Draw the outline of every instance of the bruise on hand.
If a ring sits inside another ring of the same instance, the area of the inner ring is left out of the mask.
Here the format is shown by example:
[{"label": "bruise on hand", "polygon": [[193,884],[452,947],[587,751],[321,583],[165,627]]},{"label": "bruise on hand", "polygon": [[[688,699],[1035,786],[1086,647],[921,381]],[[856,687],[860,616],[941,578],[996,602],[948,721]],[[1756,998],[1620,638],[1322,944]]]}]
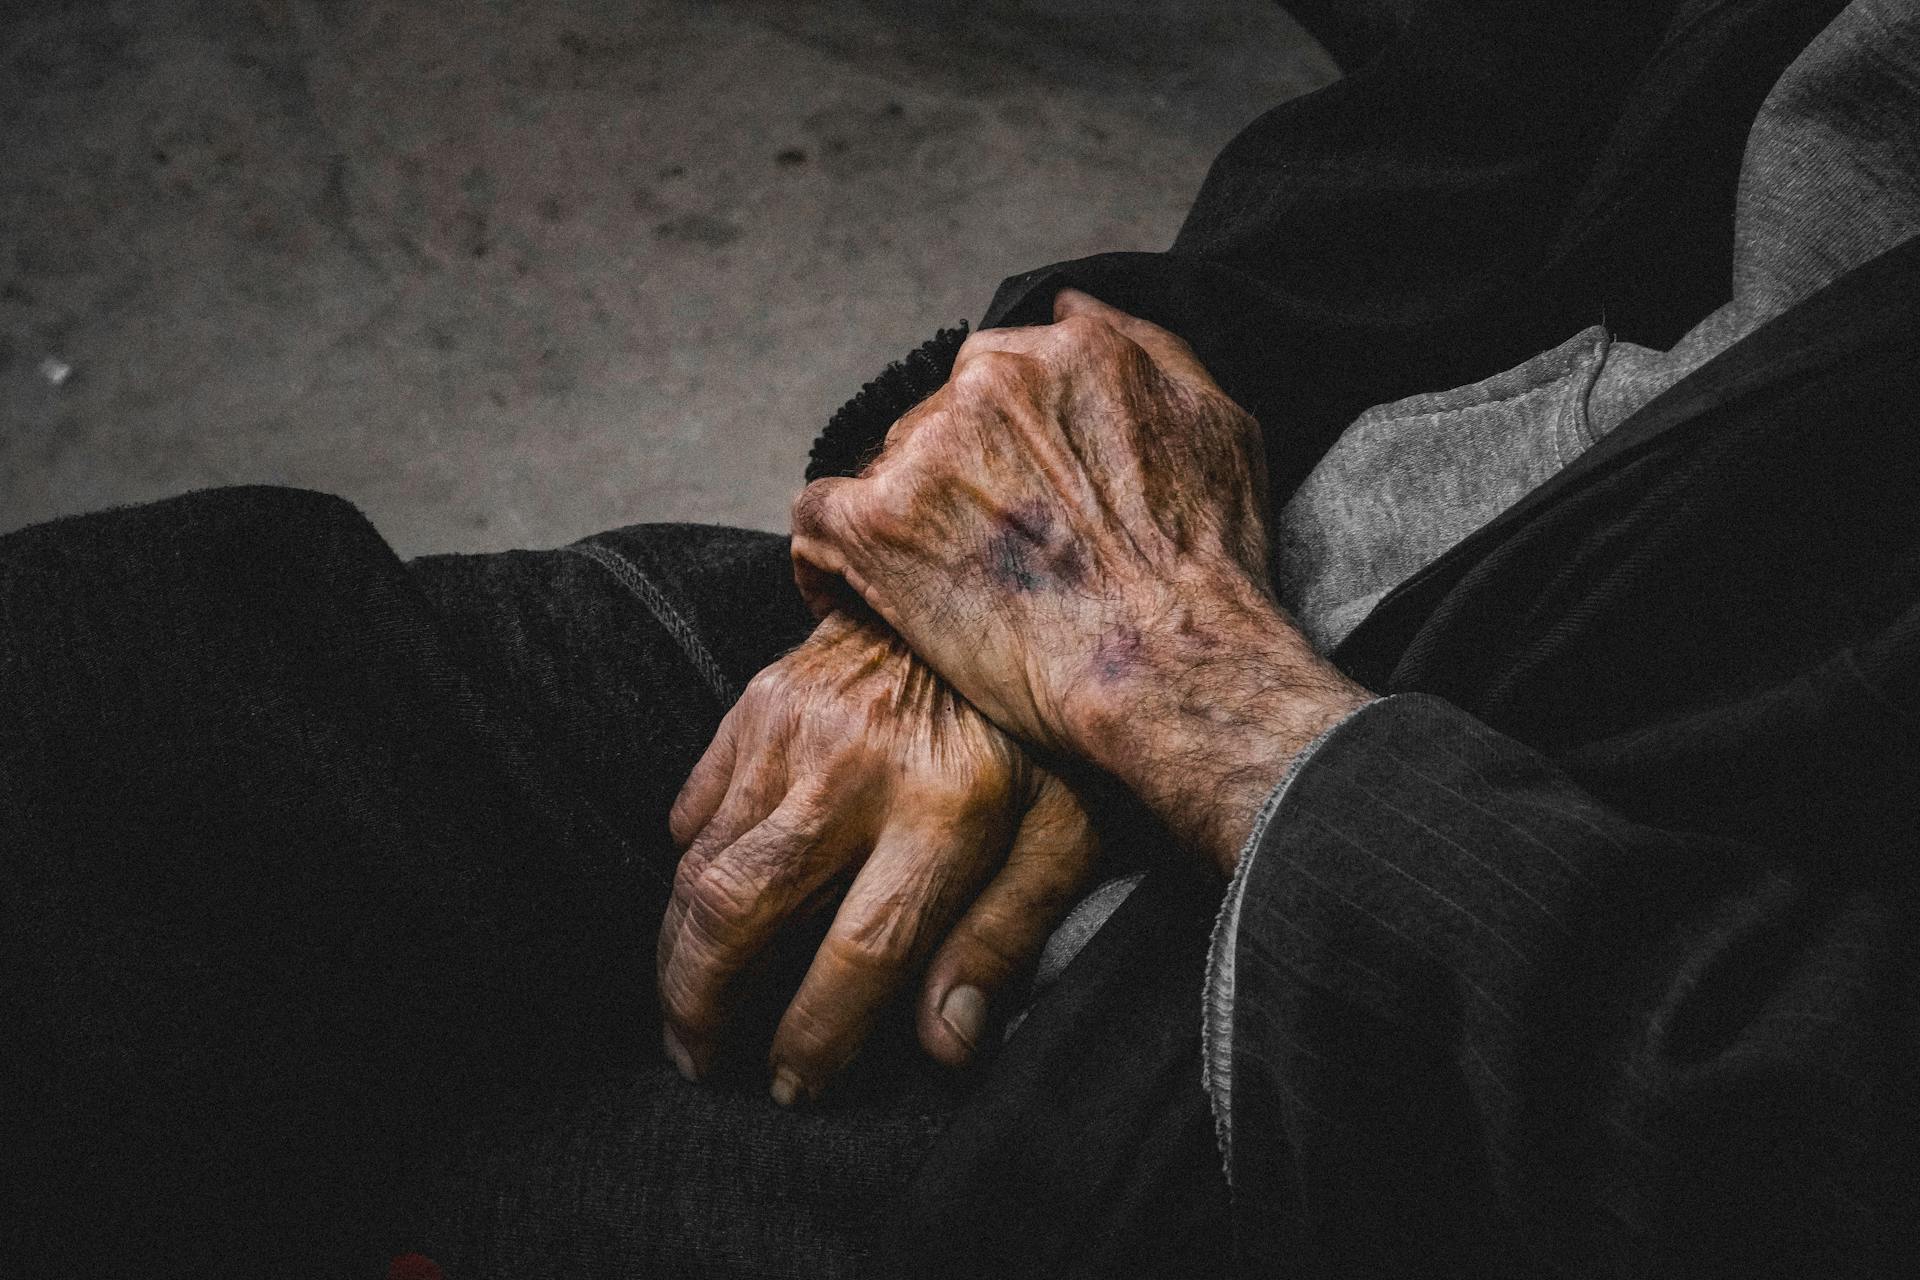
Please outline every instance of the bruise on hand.
[{"label": "bruise on hand", "polygon": [[1031,558],[1029,544],[1013,531],[1004,530],[991,536],[986,544],[986,567],[988,578],[998,586],[1010,592],[1023,593],[1035,591],[1041,584],[1041,575]]},{"label": "bruise on hand", "polygon": [[1103,635],[1097,644],[1094,652],[1093,671],[1102,682],[1118,682],[1132,676],[1144,665],[1146,658],[1141,632],[1134,626],[1123,623]]},{"label": "bruise on hand", "polygon": [[1079,547],[1070,542],[1049,548],[1055,522],[1050,511],[1039,502],[1027,502],[995,516],[996,530],[985,541],[984,562],[988,579],[1009,592],[1025,593],[1056,585],[1077,586],[1086,576],[1086,560]]},{"label": "bruise on hand", "polygon": [[[1094,649],[1091,667],[1093,675],[1102,683],[1116,683],[1134,676],[1147,668],[1151,660],[1147,652],[1144,634],[1138,626],[1122,622],[1102,634]],[[1171,635],[1176,651],[1187,655],[1191,661],[1200,662],[1221,649],[1221,641],[1213,628],[1183,611],[1171,627]]]}]

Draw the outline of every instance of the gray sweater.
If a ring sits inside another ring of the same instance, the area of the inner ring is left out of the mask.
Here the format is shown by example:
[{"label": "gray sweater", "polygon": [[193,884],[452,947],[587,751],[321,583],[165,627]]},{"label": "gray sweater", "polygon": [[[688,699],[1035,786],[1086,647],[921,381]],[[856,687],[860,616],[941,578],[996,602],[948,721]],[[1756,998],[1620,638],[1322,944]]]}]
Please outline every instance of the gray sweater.
[{"label": "gray sweater", "polygon": [[1737,202],[1731,298],[1666,352],[1617,341],[1598,323],[1526,363],[1469,386],[1418,395],[1366,411],[1348,428],[1281,511],[1275,531],[1281,599],[1316,645],[1329,650],[1348,634],[1384,595],[1525,495],[1667,388],[1837,277],[1920,232],[1920,15],[1903,0],[1854,0],[1790,66],[1767,97],[1749,134]]}]

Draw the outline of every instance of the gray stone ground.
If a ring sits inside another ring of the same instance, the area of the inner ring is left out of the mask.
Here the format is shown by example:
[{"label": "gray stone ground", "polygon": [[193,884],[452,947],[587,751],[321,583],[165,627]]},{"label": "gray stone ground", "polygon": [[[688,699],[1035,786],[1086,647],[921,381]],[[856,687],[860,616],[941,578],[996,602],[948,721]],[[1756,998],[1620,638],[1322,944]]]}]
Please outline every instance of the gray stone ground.
[{"label": "gray stone ground", "polygon": [[1106,249],[1164,247],[1216,147],[1263,108],[1332,79],[1332,65],[1281,11],[1264,0],[849,0],[840,1],[184,0],[75,3],[5,0],[0,15],[0,531],[60,514],[217,484],[270,481],[333,490],[359,503],[403,552],[549,545],[632,520],[698,519],[780,528],[812,434],[858,385],[937,326],[976,316],[1001,276],[1049,261]]}]

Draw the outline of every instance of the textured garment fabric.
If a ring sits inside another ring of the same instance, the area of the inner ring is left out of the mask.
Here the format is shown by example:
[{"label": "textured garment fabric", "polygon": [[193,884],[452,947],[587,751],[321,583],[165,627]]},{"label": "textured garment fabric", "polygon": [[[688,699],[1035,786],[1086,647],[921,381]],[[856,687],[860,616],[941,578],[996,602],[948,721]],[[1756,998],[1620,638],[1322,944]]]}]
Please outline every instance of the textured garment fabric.
[{"label": "textured garment fabric", "polygon": [[[1105,254],[1033,270],[1005,281],[982,317],[985,325],[1045,322],[1057,289],[1070,283],[1181,334],[1227,391],[1263,424],[1274,499],[1284,501],[1359,412],[1419,392],[1468,384],[1514,366],[1601,321],[1619,339],[1663,351],[1731,296],[1730,246],[1738,179],[1755,114],[1783,70],[1844,6],[1843,0],[1647,0],[1604,7],[1486,0],[1411,0],[1368,29],[1387,42],[1355,53],[1347,78],[1264,114],[1223,150],[1169,252]],[[915,354],[920,377],[883,380],[819,442],[810,474],[851,474],[897,418],[940,382],[959,340],[953,335]]]},{"label": "textured garment fabric", "polygon": [[1736,207],[1732,262],[1733,296],[1666,352],[1616,340],[1601,326],[1589,327],[1549,352],[1476,384],[1369,408],[1346,430],[1279,512],[1274,525],[1275,579],[1283,602],[1318,648],[1331,649],[1395,586],[1543,481],[1673,383],[1833,279],[1920,232],[1920,13],[1899,0],[1853,0],[1784,72],[1761,106],[1747,141]]},{"label": "textured garment fabric", "polygon": [[[1278,514],[1276,574],[1283,602],[1318,649],[1330,651],[1396,586],[1558,471],[1605,433],[1684,376],[1848,271],[1920,232],[1920,12],[1891,0],[1853,0],[1785,71],[1762,105],[1748,140],[1736,212],[1733,270],[1735,295],[1666,353],[1615,341],[1597,325],[1520,367],[1471,386],[1414,397],[1366,411],[1339,439]],[[1237,921],[1266,824],[1282,812],[1273,800],[1262,810],[1226,898],[1210,955],[1205,1066],[1223,1150],[1231,1169],[1231,1049]],[[1293,762],[1288,781],[1310,760],[1311,750]]]},{"label": "textured garment fabric", "polygon": [[[1104,255],[1033,271],[1005,282],[983,319],[987,325],[1044,322],[1056,289],[1073,284],[1176,331],[1265,429],[1272,493],[1284,502],[1358,413],[1375,404],[1493,376],[1603,321],[1612,341],[1664,352],[1729,299],[1738,181],[1759,108],[1788,66],[1844,6],[1837,0],[1745,0],[1593,7],[1433,1],[1402,6],[1371,48],[1351,48],[1345,81],[1268,113],[1223,152],[1170,253]],[[1911,319],[1858,280],[1764,342],[1767,325],[1652,402],[1616,433],[1389,594],[1334,655],[1359,679],[1382,692],[1434,686],[1531,746],[1585,753],[1628,813],[1756,831],[1887,825],[1908,841],[1911,828],[1883,817],[1911,753],[1844,685],[1795,678],[1897,614],[1912,594],[1907,535],[1887,526],[1904,496],[1857,460],[1880,450],[1897,460],[1911,405]],[[1124,990],[1157,1016],[1199,1017],[1202,986],[1162,990],[1160,976],[1186,963],[1180,893],[1151,872],[1041,1000],[917,1178],[908,1236],[942,1243],[915,1258],[927,1274],[1106,1274],[1129,1255],[1087,1247],[1110,1233],[1132,1241],[1196,1174],[1143,1138],[1205,1125],[1181,1079],[1198,1061],[1198,1042],[1114,1039],[1080,1015]],[[1278,1173],[1235,1192],[1235,1239],[1249,1273],[1364,1274],[1331,1235],[1315,1252],[1272,1247],[1306,1235],[1315,1169],[1283,1177],[1294,1156],[1283,1132],[1262,1148]],[[1767,397],[1830,428],[1860,427],[1841,457],[1822,458],[1784,426],[1767,449],[1705,452],[1679,481],[1636,455],[1702,421],[1781,424]],[[912,400],[881,395],[852,406],[818,447],[810,475],[852,472]],[[1068,1077],[1105,1089],[1116,1052],[1159,1081],[1162,1123],[1087,1108],[1054,1083]],[[1408,1233],[1403,1274],[1472,1273],[1420,1231]],[[1602,1250],[1574,1269],[1603,1275],[1630,1269]],[[1356,1229],[1398,1239],[1402,1224],[1382,1213]],[[1874,307],[1908,352],[1874,343]],[[955,340],[918,352],[922,364],[951,362]],[[1622,571],[1590,571],[1602,553],[1630,561]],[[1819,753],[1817,776],[1802,774],[1801,742]],[[1027,1249],[1010,1247],[1005,1222],[1026,1226]],[[1844,537],[1830,523],[1834,509],[1858,514]],[[1383,1166],[1394,1157],[1384,1137],[1364,1158]],[[1158,944],[1166,962],[1139,969],[1138,954]],[[1657,1197],[1660,1184],[1626,1174],[1625,1182]],[[1432,1186],[1452,1175],[1412,1162]],[[1803,393],[1816,373],[1831,403]],[[1062,1145],[1085,1157],[1063,1170]],[[1914,278],[1893,264],[1878,280]]]},{"label": "textured garment fabric", "polygon": [[[1614,339],[1603,326],[1591,326],[1549,351],[1478,383],[1369,408],[1347,428],[1278,512],[1273,523],[1274,577],[1278,598],[1318,649],[1330,652],[1391,590],[1576,458],[1605,433],[1685,375],[1846,271],[1920,232],[1920,13],[1899,0],[1853,0],[1783,73],[1761,106],[1747,141],[1736,208],[1733,267],[1735,295],[1664,353]],[[1131,882],[1110,881],[1078,904],[1049,943],[1040,978],[1047,983],[1111,912]],[[1230,996],[1215,990],[1209,1002],[1228,1003]]]},{"label": "textured garment fabric", "polygon": [[1909,1230],[1915,1211],[1913,1065],[1910,1057],[1916,905],[1911,867],[1865,873],[1834,843],[1755,845],[1640,823],[1603,804],[1550,762],[1443,701],[1409,693],[1364,708],[1327,741],[1265,830],[1246,882],[1235,1039],[1232,1158],[1244,1247],[1264,1264],[1308,1274],[1510,1276],[1569,1273],[1680,1276],[1910,1275],[1920,1255]]},{"label": "textured garment fabric", "polygon": [[351,506],[319,494],[226,490],[26,529],[0,540],[0,1047],[0,1132],[7,1134],[0,1272],[10,1275],[382,1275],[386,1257],[419,1250],[459,1277],[865,1274],[902,1185],[951,1104],[953,1083],[926,1067],[905,1026],[886,1026],[839,1104],[799,1117],[774,1108],[749,1043],[710,1088],[686,1084],[660,1061],[651,956],[674,862],[664,814],[724,710],[709,677],[735,687],[808,630],[781,538],[693,526],[640,526],[561,551],[399,561]]},{"label": "textured garment fabric", "polygon": [[[1546,374],[1531,360],[1604,317],[1614,343],[1668,347],[1728,298],[1728,227],[1755,112],[1784,69],[1843,6],[1843,0],[1653,0],[1598,9],[1570,4],[1517,6],[1497,0],[1398,0],[1365,6],[1308,4],[1295,13],[1340,54],[1346,79],[1261,116],[1222,152],[1170,252],[1105,254],[1027,272],[1003,283],[983,317],[984,326],[1046,322],[1057,289],[1073,284],[1185,337],[1224,388],[1262,422],[1274,501],[1284,503],[1364,409],[1435,388],[1465,386],[1521,363],[1505,380]],[[1276,538],[1276,551],[1330,572],[1338,590],[1325,591],[1296,565],[1276,564],[1277,588],[1307,615],[1308,632],[1329,644],[1359,620],[1379,592],[1343,589],[1351,577],[1400,579],[1500,509],[1569,454],[1578,441],[1561,435],[1491,486],[1456,468],[1446,473],[1462,491],[1406,495],[1434,530],[1409,553],[1387,536],[1338,552],[1326,533],[1342,522],[1389,531],[1391,512],[1342,510],[1360,490],[1325,478],[1310,500],[1333,510]],[[965,333],[942,331],[866,386],[816,440],[805,478],[854,474],[878,449],[892,423],[943,382]],[[1514,423],[1469,424],[1466,447],[1513,446]],[[1672,381],[1664,365],[1647,378],[1624,358],[1614,364],[1621,389]],[[1067,936],[1085,938],[1111,897],[1078,911]]]},{"label": "textured garment fabric", "polygon": [[[1303,863],[1305,817],[1249,865],[1284,897],[1239,936],[1232,1068],[1234,1272],[1249,1275],[1907,1275],[1919,1267],[1906,1226],[1920,1210],[1915,941],[1920,610],[1920,462],[1914,410],[1920,391],[1920,241],[1910,241],[1840,278],[1684,378],[1532,492],[1390,593],[1331,656],[1368,689],[1441,698],[1504,744],[1475,754],[1420,725],[1455,714],[1435,707],[1389,721],[1411,810],[1367,783],[1366,757],[1323,794],[1378,858],[1325,833]],[[1102,1274],[1125,1265],[1093,1245],[1104,1230],[1179,1229],[1154,1206],[1201,1176],[1184,1161],[1199,1043],[1164,1036],[1157,1018],[1201,1018],[1202,984],[1188,948],[1204,928],[1173,872],[1151,871],[1043,999],[930,1152],[916,1181],[907,1233],[941,1243],[927,1274]],[[1526,939],[1474,923],[1407,877],[1436,883],[1413,858],[1453,859],[1439,892],[1469,913],[1529,859],[1548,867],[1559,842],[1583,872]],[[1063,1079],[1107,1089],[1115,1053],[1159,1082],[1160,1124],[1095,1108]],[[1632,836],[1615,868],[1605,838],[1582,846],[1550,823],[1559,812]],[[1510,1023],[1482,1008],[1474,988],[1524,993]],[[1144,1011],[1154,1036],[1102,1034],[1102,1021]],[[1530,823],[1547,778],[1564,798]],[[1318,777],[1338,733],[1295,781]],[[1010,1220],[1028,1237],[1016,1251],[997,1226]],[[1062,1145],[1085,1156],[1063,1177]]]},{"label": "textured garment fabric", "polygon": [[[1845,276],[1676,385],[1541,487],[1389,595],[1333,655],[1337,664],[1388,699],[1347,722],[1303,767],[1249,869],[1236,946],[1231,1072],[1232,1273],[1250,1276],[1907,1276],[1920,1267],[1908,1226],[1920,1210],[1920,862],[1920,507],[1914,407],[1920,396],[1920,242],[1911,242]],[[1194,1152],[1200,1043],[1168,1028],[1202,1016],[1201,946],[1219,900],[1167,866],[1152,869],[1044,996],[926,1156],[908,1204],[916,1275],[1183,1274],[1135,1242],[1176,1234],[1210,1207]]]},{"label": "textured garment fabric", "polygon": [[1233,1019],[1239,929],[1252,862],[1274,818],[1284,804],[1295,778],[1307,767],[1326,740],[1352,720],[1354,716],[1380,699],[1368,702],[1322,732],[1292,758],[1282,776],[1254,816],[1250,832],[1240,850],[1209,940],[1202,1042],[1201,1082],[1209,1097],[1215,1124],[1216,1139],[1227,1171],[1232,1170],[1232,1117]]},{"label": "textured garment fabric", "polygon": [[1273,525],[1274,577],[1281,601],[1319,652],[1329,652],[1392,589],[1584,452],[1598,437],[1584,406],[1607,365],[1611,342],[1595,327],[1511,370],[1470,386],[1412,397],[1367,411],[1352,424],[1280,511]]},{"label": "textured garment fabric", "polygon": [[[645,969],[649,846],[627,826],[673,789],[719,713],[697,663],[603,565],[576,554],[494,563],[534,585],[466,608],[454,577],[494,578],[472,561],[407,572],[341,504],[310,496],[221,496],[28,531],[7,542],[0,774],[5,856],[6,1130],[29,1155],[6,1166],[12,1230],[53,1275],[91,1251],[153,1275],[140,1232],[163,1232],[210,1262],[284,1274],[313,1259],[299,1243],[361,1219],[399,1219],[374,1256],[427,1245],[514,1275],[698,1271],[629,1212],[723,1232],[727,1196],[774,1215],[705,1265],[747,1275],[819,1262],[888,1274],[1219,1274],[1237,1249],[1247,1269],[1354,1275],[1390,1246],[1413,1275],[1496,1254],[1607,1275],[1706,1241],[1726,1185],[1694,1172],[1830,1170],[1848,1149],[1884,1176],[1849,1228],[1863,1240],[1913,1171],[1883,1159],[1911,1129],[1909,881],[1920,567],[1913,524],[1914,262],[1895,254],[1735,345],[1386,598],[1336,654],[1370,688],[1442,697],[1524,753],[1430,714],[1434,763],[1460,757],[1496,784],[1551,775],[1637,826],[1730,841],[1767,875],[1735,883],[1690,860],[1642,877],[1677,932],[1618,985],[1557,955],[1504,1041],[1454,1016],[1507,950],[1451,920],[1444,964],[1419,965],[1336,909],[1276,918],[1335,981],[1292,989],[1284,962],[1237,1015],[1267,1007],[1304,1045],[1235,1061],[1237,1184],[1229,1218],[1198,1061],[1203,962],[1220,886],[1163,861],[1073,960],[934,1136],[906,1061],[873,1077],[909,1091],[850,1170],[752,1138],[707,1205],[664,1194],[640,1158],[689,1151],[658,1119],[704,1105],[623,1092],[622,1053],[652,1059],[647,1010],[608,1003]],[[1267,428],[1281,497],[1367,404],[1487,377],[1595,321],[1658,350],[1731,294],[1725,277],[1739,152],[1761,97],[1838,6],[1780,1],[1610,7],[1429,4],[1346,82],[1260,121],[1220,161],[1174,255],[1119,255],[1014,281],[991,318],[1034,318],[1070,279],[1184,333]],[[697,531],[647,544],[725,590],[679,592],[722,673],[744,682],[793,596],[778,555],[705,556]],[[1693,1274],[1787,1269],[1806,1210],[1759,1198],[1757,1231]],[[447,1236],[419,1240],[399,1190],[450,1178]],[[644,669],[675,704],[573,697],[579,681]],[[1803,988],[1832,1019],[1793,1043],[1761,1014]],[[1471,1053],[1507,1062],[1548,1047],[1538,1071],[1498,1074],[1517,1099],[1494,1113]],[[615,638],[598,657],[541,657],[543,643],[601,616]],[[1715,910],[1756,923],[1734,950],[1685,947]],[[1697,1012],[1657,1059],[1629,1035],[1684,1007]],[[1601,941],[1643,942],[1655,917],[1600,912]],[[1748,1106],[1744,1062],[1781,1066],[1782,1093]],[[1912,1271],[1890,1245],[1817,1272]],[[1351,968],[1349,940],[1383,962],[1384,1006]],[[891,1223],[905,1263],[870,1263],[869,1234]],[[1860,1179],[1847,1165],[1808,1200],[1816,1214]],[[472,1129],[475,1102],[505,1095],[495,1128]],[[314,1241],[353,1264],[368,1236]],[[609,1061],[613,1082],[558,1083]],[[785,1166],[818,1185],[769,1191]],[[1747,1114],[1799,1128],[1728,1129]]]},{"label": "textured garment fabric", "polygon": [[1325,1274],[1902,1275],[1920,1265],[1906,1226],[1920,1208],[1915,939],[1920,937],[1915,672],[1920,670],[1920,514],[1905,494],[1920,478],[1911,396],[1920,391],[1920,241],[1845,276],[1675,387],[1530,498],[1394,593],[1335,654],[1373,688],[1399,695],[1358,713],[1299,772],[1249,863],[1236,949],[1230,1130],[1237,1244],[1247,1274],[1283,1264]]}]

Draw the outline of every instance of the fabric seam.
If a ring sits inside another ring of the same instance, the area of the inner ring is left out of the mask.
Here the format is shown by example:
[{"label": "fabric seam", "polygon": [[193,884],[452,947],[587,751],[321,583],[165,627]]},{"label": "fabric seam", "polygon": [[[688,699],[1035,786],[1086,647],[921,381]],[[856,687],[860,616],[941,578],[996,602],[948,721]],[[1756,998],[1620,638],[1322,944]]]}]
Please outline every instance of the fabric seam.
[{"label": "fabric seam", "polygon": [[565,546],[562,550],[585,558],[599,565],[648,610],[680,648],[707,688],[725,710],[738,700],[739,693],[687,618],[672,604],[658,586],[629,559],[605,545],[588,541]]},{"label": "fabric seam", "polygon": [[1392,694],[1363,704],[1319,735],[1297,754],[1257,813],[1249,835],[1241,849],[1233,876],[1212,929],[1204,978],[1201,1069],[1201,1084],[1213,1114],[1216,1141],[1229,1191],[1233,1186],[1230,1107],[1231,1101],[1233,1000],[1235,976],[1234,955],[1245,888],[1267,830],[1289,794],[1293,784],[1317,752],[1335,734],[1370,709],[1394,700]]}]

